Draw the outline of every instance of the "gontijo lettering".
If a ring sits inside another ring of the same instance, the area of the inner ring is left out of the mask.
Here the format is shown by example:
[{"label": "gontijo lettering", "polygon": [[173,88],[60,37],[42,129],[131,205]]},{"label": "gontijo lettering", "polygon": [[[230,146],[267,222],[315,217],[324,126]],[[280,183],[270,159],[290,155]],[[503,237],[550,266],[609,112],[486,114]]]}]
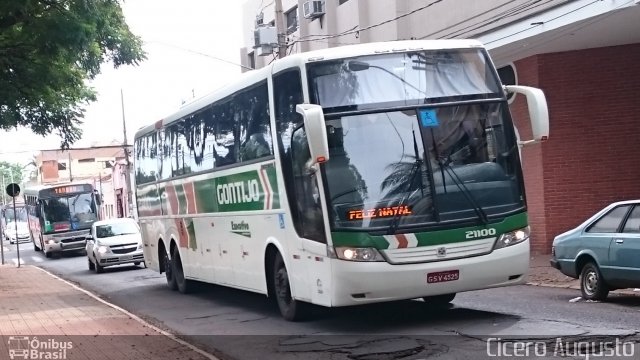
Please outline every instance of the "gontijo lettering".
[{"label": "gontijo lettering", "polygon": [[230,204],[243,203],[258,202],[260,199],[260,194],[261,192],[258,180],[254,179],[243,182],[237,182],[225,184],[220,184],[216,186],[217,200],[219,204]]}]

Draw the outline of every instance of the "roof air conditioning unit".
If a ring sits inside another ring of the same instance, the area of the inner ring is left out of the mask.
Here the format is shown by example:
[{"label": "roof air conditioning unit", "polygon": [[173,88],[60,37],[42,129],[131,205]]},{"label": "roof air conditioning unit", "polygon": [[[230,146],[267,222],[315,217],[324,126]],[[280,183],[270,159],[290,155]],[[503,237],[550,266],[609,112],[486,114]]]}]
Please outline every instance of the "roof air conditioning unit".
[{"label": "roof air conditioning unit", "polygon": [[278,42],[277,32],[275,27],[271,26],[262,26],[254,29],[254,47],[256,55],[260,56],[264,56],[272,54],[273,48],[277,46]]},{"label": "roof air conditioning unit", "polygon": [[303,7],[303,15],[305,18],[312,19],[319,17],[325,14],[325,0],[310,0],[304,2]]}]

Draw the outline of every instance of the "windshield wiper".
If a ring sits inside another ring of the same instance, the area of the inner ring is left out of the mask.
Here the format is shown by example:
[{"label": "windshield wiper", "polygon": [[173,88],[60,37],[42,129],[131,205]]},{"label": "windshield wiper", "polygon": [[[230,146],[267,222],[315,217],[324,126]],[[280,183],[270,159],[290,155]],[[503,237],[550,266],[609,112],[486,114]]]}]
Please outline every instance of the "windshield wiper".
[{"label": "windshield wiper", "polygon": [[[450,163],[439,160],[438,161],[441,169],[444,169],[454,182],[460,190],[464,196],[471,205],[481,221],[486,226],[489,222],[488,217],[486,213],[481,206],[477,204],[471,193],[462,180],[460,179],[455,171],[449,164]],[[443,186],[447,186],[446,185],[443,181]]]}]

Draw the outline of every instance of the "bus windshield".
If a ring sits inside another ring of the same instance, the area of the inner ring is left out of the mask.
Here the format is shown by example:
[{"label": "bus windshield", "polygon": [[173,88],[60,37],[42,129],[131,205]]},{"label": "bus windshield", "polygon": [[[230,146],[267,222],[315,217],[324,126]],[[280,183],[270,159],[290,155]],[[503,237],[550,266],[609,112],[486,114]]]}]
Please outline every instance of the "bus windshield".
[{"label": "bus windshield", "polygon": [[21,207],[16,207],[15,212],[14,212],[13,208],[6,208],[4,214],[5,219],[6,223],[12,222],[17,220],[18,222],[22,221],[23,222],[27,222],[27,212],[25,207],[23,206],[19,206]]},{"label": "bus windshield", "polygon": [[89,228],[93,222],[97,220],[97,216],[96,205],[92,193],[83,193],[66,197],[60,197],[45,199],[43,200],[44,206],[43,216],[45,224],[45,231],[57,231],[73,229],[82,229]]},{"label": "bus windshield", "polygon": [[456,96],[461,96],[465,99],[499,98],[503,96],[499,80],[484,50],[472,48],[470,49],[438,50],[363,56],[354,58],[316,62],[307,64],[311,102],[323,106],[325,113],[338,111],[397,106],[418,105],[428,103],[434,99]]},{"label": "bus windshield", "polygon": [[480,223],[493,216],[503,215],[524,208],[524,199],[517,144],[511,124],[506,102],[496,101],[483,103],[450,105],[443,104],[409,110],[351,115],[327,120],[330,160],[324,164],[326,191],[334,229],[362,229],[366,230],[418,226],[443,225],[447,223],[473,222]]}]

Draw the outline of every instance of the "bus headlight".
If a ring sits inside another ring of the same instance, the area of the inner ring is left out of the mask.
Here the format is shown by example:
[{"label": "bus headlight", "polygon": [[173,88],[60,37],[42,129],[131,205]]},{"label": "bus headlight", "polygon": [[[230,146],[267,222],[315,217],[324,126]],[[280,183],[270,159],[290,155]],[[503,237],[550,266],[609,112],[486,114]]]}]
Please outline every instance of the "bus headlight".
[{"label": "bus headlight", "polygon": [[106,246],[99,246],[98,249],[98,253],[103,254],[107,253],[108,251],[109,253],[109,248]]},{"label": "bus headlight", "polygon": [[365,248],[343,247],[336,247],[335,250],[336,257],[342,260],[352,261],[367,262],[375,262],[384,261],[384,259],[377,249],[373,248]]},{"label": "bus headlight", "polygon": [[530,235],[530,228],[528,225],[527,227],[509,232],[502,234],[498,239],[493,249],[498,249],[506,247],[520,243],[528,239]]}]

